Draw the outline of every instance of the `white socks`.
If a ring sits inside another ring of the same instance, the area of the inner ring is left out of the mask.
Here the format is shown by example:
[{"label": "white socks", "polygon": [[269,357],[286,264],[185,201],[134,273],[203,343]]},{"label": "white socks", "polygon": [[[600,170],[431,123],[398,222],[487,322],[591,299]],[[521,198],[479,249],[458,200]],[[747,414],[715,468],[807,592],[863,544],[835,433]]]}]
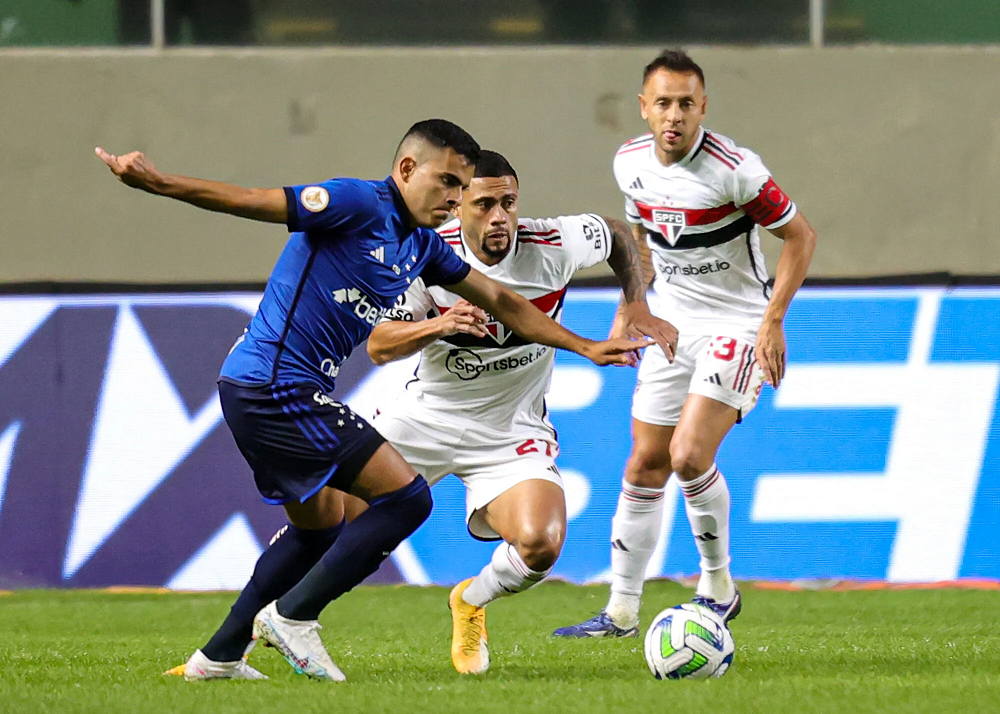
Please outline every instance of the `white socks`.
[{"label": "white socks", "polygon": [[527,566],[513,545],[503,541],[495,550],[490,561],[462,594],[462,599],[469,604],[482,608],[494,600],[526,590],[542,580],[551,572],[551,568],[544,571],[534,571]]},{"label": "white socks", "polygon": [[612,526],[612,547],[611,556],[612,572],[611,593],[606,612],[618,627],[627,629],[638,625],[639,607],[647,564],[655,548],[659,535],[663,511],[664,488],[648,488],[632,485],[623,479],[622,488]]},{"label": "white socks", "polygon": [[729,602],[735,595],[735,587],[730,573],[729,536],[730,495],[726,481],[714,463],[707,472],[690,481],[678,481],[684,496],[687,514],[701,559],[701,577],[695,594],[714,599],[718,602]]}]

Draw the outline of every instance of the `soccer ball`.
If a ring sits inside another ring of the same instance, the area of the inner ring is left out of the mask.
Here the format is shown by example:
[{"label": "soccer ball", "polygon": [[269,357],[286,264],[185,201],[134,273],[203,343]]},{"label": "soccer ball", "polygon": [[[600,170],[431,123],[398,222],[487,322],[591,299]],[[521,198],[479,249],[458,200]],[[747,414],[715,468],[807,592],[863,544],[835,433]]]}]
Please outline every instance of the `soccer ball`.
[{"label": "soccer ball", "polygon": [[703,679],[722,676],[734,660],[735,644],[731,633],[721,618],[707,607],[686,603],[662,611],[654,619],[646,634],[644,647],[646,660],[650,670],[657,679]]}]

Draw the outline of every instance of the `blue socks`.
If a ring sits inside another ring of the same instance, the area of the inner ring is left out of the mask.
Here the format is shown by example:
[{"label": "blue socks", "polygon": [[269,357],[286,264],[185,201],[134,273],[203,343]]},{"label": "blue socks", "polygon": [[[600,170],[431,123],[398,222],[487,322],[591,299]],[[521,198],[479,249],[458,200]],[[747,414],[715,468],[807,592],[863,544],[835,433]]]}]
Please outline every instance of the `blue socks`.
[{"label": "blue socks", "polygon": [[278,600],[277,608],[280,615],[295,620],[316,620],[324,607],[330,602],[350,590],[376,571],[383,560],[427,519],[432,509],[432,500],[429,487],[422,476],[418,476],[409,485],[369,501],[369,508],[346,526],[338,539],[302,579]]},{"label": "blue socks", "polygon": [[231,609],[227,617],[219,629],[202,649],[206,657],[216,662],[230,662],[240,659],[252,638],[252,623],[256,614],[269,603],[283,595],[309,572],[336,541],[344,529],[345,523],[341,523],[325,530],[303,530],[289,524],[278,533],[257,561],[253,574]]}]

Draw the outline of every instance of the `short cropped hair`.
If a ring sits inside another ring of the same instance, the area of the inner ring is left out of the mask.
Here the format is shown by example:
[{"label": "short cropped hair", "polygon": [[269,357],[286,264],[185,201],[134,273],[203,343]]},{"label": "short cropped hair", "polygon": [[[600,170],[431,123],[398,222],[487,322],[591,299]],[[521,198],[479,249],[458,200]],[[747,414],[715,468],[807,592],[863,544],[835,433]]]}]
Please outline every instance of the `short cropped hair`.
[{"label": "short cropped hair", "polygon": [[476,178],[500,178],[511,176],[519,183],[517,174],[509,162],[504,156],[497,152],[483,149],[480,154],[480,158],[476,165],[474,176]]},{"label": "short cropped hair", "polygon": [[480,146],[470,134],[454,123],[443,119],[428,119],[416,123],[409,128],[397,148],[397,158],[402,147],[407,141],[413,138],[421,139],[440,149],[450,149],[467,160],[471,164],[476,165],[480,157]]},{"label": "short cropped hair", "polygon": [[665,49],[645,67],[643,75],[643,87],[652,74],[661,69],[674,72],[695,74],[699,79],[704,89],[705,79],[703,70],[687,53],[679,49]]}]

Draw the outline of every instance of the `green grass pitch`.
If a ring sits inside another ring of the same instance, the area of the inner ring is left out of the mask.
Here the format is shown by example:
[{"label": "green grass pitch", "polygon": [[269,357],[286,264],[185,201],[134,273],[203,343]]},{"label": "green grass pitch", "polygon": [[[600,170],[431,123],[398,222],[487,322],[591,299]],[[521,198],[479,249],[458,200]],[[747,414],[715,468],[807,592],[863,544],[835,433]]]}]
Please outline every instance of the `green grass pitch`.
[{"label": "green grass pitch", "polygon": [[[656,681],[649,675],[642,654],[641,639],[569,641],[551,638],[552,628],[578,621],[601,609],[607,589],[546,582],[532,591],[490,605],[488,621],[493,664],[490,673],[478,678],[455,674],[449,660],[450,625],[446,588],[361,587],[330,606],[323,614],[323,636],[334,659],[348,675],[347,684],[320,683],[295,674],[274,650],[256,649],[250,662],[273,678],[266,682],[184,682],[181,678],[160,676],[162,671],[185,660],[221,620],[233,598],[231,594],[116,595],[82,591],[22,591],[0,598],[0,712],[289,712],[470,712],[734,712],[1000,712],[1000,592],[976,591],[771,592],[746,587],[744,613],[732,624],[738,652],[732,669],[720,681]],[[687,600],[691,592],[669,582],[649,583],[642,617],[645,625],[659,609]]]}]

